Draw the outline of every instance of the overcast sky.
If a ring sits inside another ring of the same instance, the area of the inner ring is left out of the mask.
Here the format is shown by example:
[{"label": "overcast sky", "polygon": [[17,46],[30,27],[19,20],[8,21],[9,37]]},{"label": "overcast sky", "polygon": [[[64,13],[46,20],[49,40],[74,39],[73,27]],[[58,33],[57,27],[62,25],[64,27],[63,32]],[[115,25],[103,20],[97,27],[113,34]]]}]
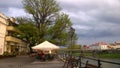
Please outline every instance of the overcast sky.
[{"label": "overcast sky", "polygon": [[[112,43],[116,41],[120,41],[120,0],[57,0],[59,3],[62,9],[62,12],[64,12],[69,15],[70,18],[72,22],[78,36],[78,40],[77,42],[81,44],[91,44],[96,42],[100,42],[103,41],[108,43]],[[21,0],[0,0],[0,12],[1,12],[10,17],[27,16],[25,15],[29,15],[24,12],[23,5],[22,6]]]}]

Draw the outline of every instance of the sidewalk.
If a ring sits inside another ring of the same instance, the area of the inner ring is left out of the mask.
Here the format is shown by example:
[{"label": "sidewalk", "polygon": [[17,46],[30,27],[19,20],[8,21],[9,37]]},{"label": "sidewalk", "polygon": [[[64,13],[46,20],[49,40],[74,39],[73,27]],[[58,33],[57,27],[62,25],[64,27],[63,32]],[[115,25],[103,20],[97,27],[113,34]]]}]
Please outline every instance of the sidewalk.
[{"label": "sidewalk", "polygon": [[48,61],[43,62],[39,61],[32,57],[26,56],[16,56],[18,57],[10,58],[0,59],[0,68],[62,68],[63,65],[64,64],[59,61],[58,60]]}]

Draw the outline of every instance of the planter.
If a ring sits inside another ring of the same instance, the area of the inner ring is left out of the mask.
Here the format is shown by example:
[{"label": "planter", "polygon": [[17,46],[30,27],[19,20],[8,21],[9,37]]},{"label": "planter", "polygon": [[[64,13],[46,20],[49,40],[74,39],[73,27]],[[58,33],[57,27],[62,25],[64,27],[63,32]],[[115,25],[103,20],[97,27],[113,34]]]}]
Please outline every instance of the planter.
[{"label": "planter", "polygon": [[16,57],[16,55],[10,55],[6,56],[0,55],[0,59],[5,58]]},{"label": "planter", "polygon": [[0,58],[4,58],[4,56],[0,55]]}]

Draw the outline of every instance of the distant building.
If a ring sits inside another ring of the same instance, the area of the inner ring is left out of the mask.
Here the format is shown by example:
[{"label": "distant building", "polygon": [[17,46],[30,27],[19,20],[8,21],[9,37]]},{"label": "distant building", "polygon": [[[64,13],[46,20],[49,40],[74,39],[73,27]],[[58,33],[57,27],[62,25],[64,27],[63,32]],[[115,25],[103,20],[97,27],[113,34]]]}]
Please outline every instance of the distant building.
[{"label": "distant building", "polygon": [[28,47],[25,42],[20,39],[16,37],[15,36],[15,35],[19,35],[19,34],[15,28],[14,26],[16,25],[15,22],[14,18],[9,18],[3,14],[1,12],[0,15],[0,55],[3,55],[5,51],[6,52],[7,52],[11,54],[14,52],[16,52],[21,53],[19,52],[26,53],[28,51]]},{"label": "distant building", "polygon": [[112,44],[111,44],[113,49],[120,49],[120,42],[116,42]]},{"label": "distant building", "polygon": [[90,45],[85,45],[81,48],[84,50],[90,50]]},{"label": "distant building", "polygon": [[104,42],[100,42],[90,45],[90,49],[93,50],[106,50],[111,49],[111,48],[110,44],[108,44]]}]

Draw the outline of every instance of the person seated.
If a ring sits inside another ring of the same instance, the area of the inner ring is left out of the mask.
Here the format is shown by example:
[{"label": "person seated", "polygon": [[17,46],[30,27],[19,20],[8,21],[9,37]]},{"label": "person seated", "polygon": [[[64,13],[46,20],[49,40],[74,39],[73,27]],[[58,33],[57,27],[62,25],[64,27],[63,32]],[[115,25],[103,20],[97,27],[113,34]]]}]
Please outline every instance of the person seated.
[{"label": "person seated", "polygon": [[41,52],[40,50],[39,54],[40,60],[45,61],[45,55],[42,50]]}]

